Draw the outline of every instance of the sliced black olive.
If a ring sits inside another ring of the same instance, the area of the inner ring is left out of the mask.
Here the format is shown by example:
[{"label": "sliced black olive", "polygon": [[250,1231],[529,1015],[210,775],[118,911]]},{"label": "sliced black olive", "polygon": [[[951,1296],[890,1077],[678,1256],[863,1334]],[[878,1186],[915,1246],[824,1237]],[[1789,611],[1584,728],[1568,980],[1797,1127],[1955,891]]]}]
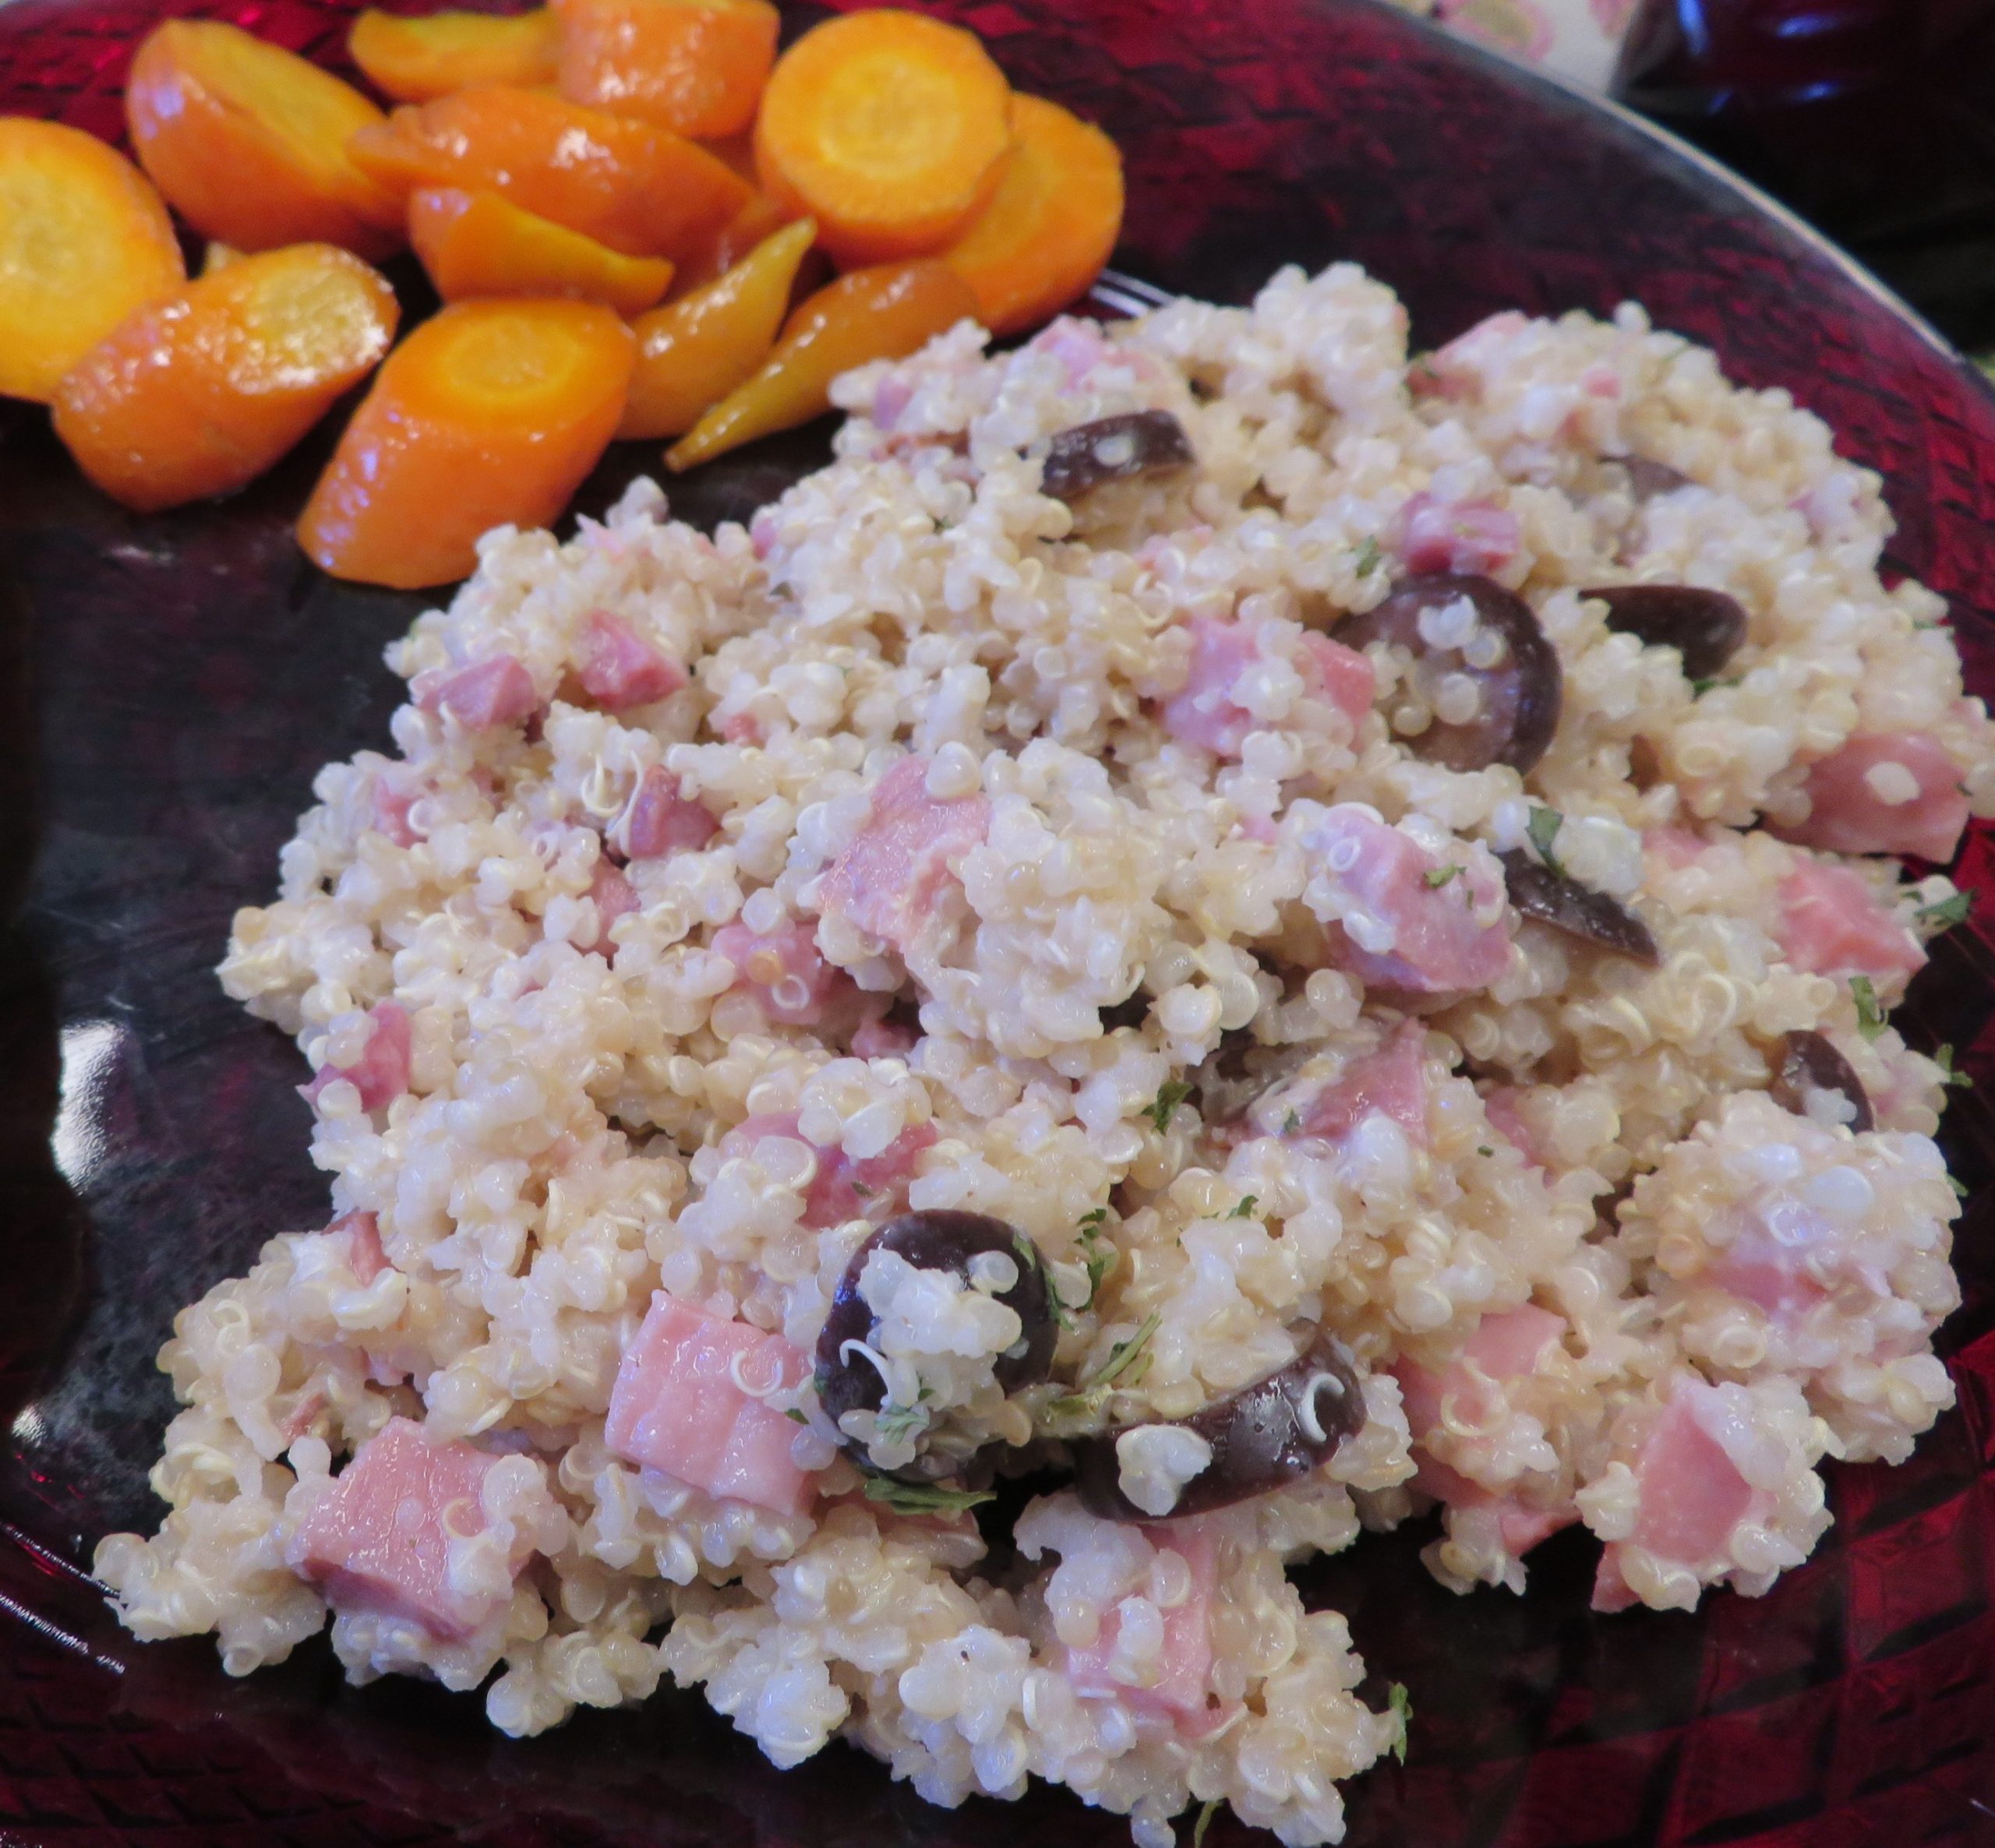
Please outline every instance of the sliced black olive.
[{"label": "sliced black olive", "polygon": [[1781,1106],[1798,1115],[1808,1116],[1807,1098],[1811,1091],[1830,1091],[1839,1094],[1853,1106],[1854,1114],[1845,1126],[1856,1134],[1868,1132],[1875,1127],[1874,1112],[1863,1084],[1846,1059],[1824,1035],[1813,1030],[1790,1031],[1784,1036],[1781,1061],[1769,1087],[1770,1094]]},{"label": "sliced black olive", "polygon": [[[1476,717],[1461,724],[1445,722],[1437,716],[1418,736],[1397,740],[1420,759],[1460,771],[1474,771],[1501,763],[1525,774],[1540,761],[1555,732],[1562,701],[1562,674],[1558,654],[1527,603],[1486,576],[1436,573],[1410,578],[1373,610],[1340,621],[1334,632],[1336,640],[1357,650],[1375,641],[1407,649],[1421,665],[1421,687],[1431,700],[1435,684],[1442,675],[1465,675],[1477,684],[1481,701]],[[1466,598],[1474,605],[1480,628],[1501,638],[1501,658],[1488,667],[1472,667],[1459,650],[1434,647],[1419,633],[1421,616]]]},{"label": "sliced black olive", "polygon": [[1195,456],[1183,426],[1171,412],[1153,410],[1109,417],[1068,428],[1053,436],[1044,462],[1040,491],[1047,496],[1069,503],[1104,483],[1177,472],[1192,466]]},{"label": "sliced black olive", "polygon": [[[1183,1420],[1167,1422],[1195,1434],[1212,1446],[1208,1466],[1184,1484],[1168,1518],[1203,1514],[1280,1487],[1316,1470],[1364,1425],[1365,1413],[1361,1385],[1347,1358],[1329,1341],[1319,1340],[1302,1356],[1266,1378]],[[1072,1442],[1076,1490],[1085,1507],[1100,1518],[1123,1521],[1159,1518],[1132,1504],[1121,1490],[1117,1443],[1127,1428]]]},{"label": "sliced black olive", "polygon": [[819,1400],[834,1423],[849,1410],[877,1410],[883,1402],[885,1384],[877,1369],[863,1355],[849,1351],[871,1340],[873,1312],[860,1292],[860,1278],[875,1250],[893,1251],[916,1268],[948,1272],[968,1282],[972,1259],[990,1252],[1012,1258],[1019,1271],[1017,1282],[994,1297],[1019,1315],[1023,1328],[1020,1342],[996,1360],[993,1373],[1007,1393],[1046,1378],[1058,1337],[1044,1270],[1029,1240],[1007,1222],[990,1216],[957,1211],[936,1210],[906,1214],[873,1233],[854,1252],[839,1282],[816,1347],[815,1382]]},{"label": "sliced black olive", "polygon": [[1680,652],[1684,675],[1691,679],[1708,679],[1719,673],[1746,640],[1748,625],[1746,613],[1735,598],[1721,591],[1681,584],[1640,584],[1587,588],[1580,594],[1604,601],[1608,606],[1608,626],[1615,631],[1635,636],[1647,645],[1675,647]]},{"label": "sliced black olive", "polygon": [[1645,500],[1662,496],[1691,484],[1691,478],[1668,464],[1647,457],[1630,455],[1605,459],[1620,466],[1627,474],[1631,491],[1637,499]]},{"label": "sliced black olive", "polygon": [[1500,853],[1509,901],[1518,912],[1574,937],[1656,967],[1661,958],[1649,927],[1619,902],[1536,862],[1520,848]]}]

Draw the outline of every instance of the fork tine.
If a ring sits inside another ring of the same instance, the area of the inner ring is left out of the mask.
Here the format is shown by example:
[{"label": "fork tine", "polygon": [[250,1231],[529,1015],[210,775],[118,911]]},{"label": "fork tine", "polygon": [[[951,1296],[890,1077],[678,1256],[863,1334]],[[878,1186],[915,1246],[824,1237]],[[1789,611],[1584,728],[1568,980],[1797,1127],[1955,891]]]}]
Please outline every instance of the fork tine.
[{"label": "fork tine", "polygon": [[1089,299],[1114,313],[1130,316],[1141,316],[1163,305],[1174,299],[1169,294],[1143,280],[1112,270],[1104,270],[1090,291]]}]

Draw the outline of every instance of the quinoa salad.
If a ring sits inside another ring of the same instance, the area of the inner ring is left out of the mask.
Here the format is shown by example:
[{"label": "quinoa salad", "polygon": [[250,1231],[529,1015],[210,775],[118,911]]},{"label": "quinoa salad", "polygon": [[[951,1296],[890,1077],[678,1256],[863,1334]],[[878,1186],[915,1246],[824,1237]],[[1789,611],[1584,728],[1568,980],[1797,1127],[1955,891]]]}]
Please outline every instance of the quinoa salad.
[{"label": "quinoa salad", "polygon": [[1930,591],[1878,576],[1890,514],[1819,420],[1624,306],[1611,321],[1500,314],[1422,357],[1389,291],[1343,264],[1278,273],[1248,309],[1178,302],[1128,323],[1065,319],[1001,354],[973,324],[840,381],[835,460],[742,525],[696,533],[646,481],[573,538],[495,531],[471,580],[387,651],[410,689],[383,752],[327,766],[281,862],[281,897],[238,915],[221,980],[302,1048],[329,1224],[286,1231],[179,1317],[161,1360],[182,1402],[151,1479],[171,1511],[157,1535],[104,1539],[94,1568],[140,1637],[213,1631],[231,1674],[277,1661],[323,1628],[352,1679],[411,1672],[471,1691],[510,1735],[687,1685],[787,1768],[842,1737],[939,1804],[1056,1781],[1162,1848],[1187,1808],[1220,1803],[1293,1845],[1340,1839],[1344,1781],[1404,1743],[1405,1701],[1368,1705],[1345,1618],[1305,1606],[1287,1568],[1438,1509],[1427,1564],[1464,1595],[1521,1594],[1535,1544],[1575,1525],[1598,1542],[1595,1607],[1692,1608],[1708,1589],[1762,1594],[1827,1529],[1823,1459],[1900,1462],[1954,1395],[1930,1338],[1959,1296],[1948,1257],[1958,1197],[1933,1137],[1952,1072],[1905,1044],[1887,1015],[1965,900],[1942,874],[1971,815],[1995,816],[1995,740]]}]

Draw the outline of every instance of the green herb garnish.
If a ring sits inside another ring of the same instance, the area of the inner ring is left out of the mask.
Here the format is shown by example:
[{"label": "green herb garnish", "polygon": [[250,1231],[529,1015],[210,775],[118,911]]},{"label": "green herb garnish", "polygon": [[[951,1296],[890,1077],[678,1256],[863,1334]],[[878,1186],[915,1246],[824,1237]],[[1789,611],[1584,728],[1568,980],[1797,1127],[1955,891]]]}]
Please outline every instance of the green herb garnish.
[{"label": "green herb garnish", "polygon": [[862,1488],[867,1499],[887,1506],[895,1512],[907,1515],[953,1514],[964,1511],[995,1499],[993,1491],[973,1491],[954,1488],[941,1483],[911,1483],[887,1476],[868,1472],[864,1474]]},{"label": "green herb garnish", "polygon": [[1376,538],[1368,536],[1358,548],[1354,568],[1357,574],[1361,577],[1368,576],[1378,568],[1382,559],[1382,551]]},{"label": "green herb garnish", "polygon": [[[1127,1384],[1135,1386],[1149,1370],[1145,1351],[1160,1324],[1160,1313],[1153,1311],[1128,1339],[1114,1343],[1101,1368],[1089,1379],[1079,1383],[1075,1391],[1050,1400],[1047,1412],[1058,1418],[1089,1416],[1103,1403],[1111,1389],[1127,1374]],[[1144,1363],[1139,1369],[1136,1364],[1140,1358]]]},{"label": "green herb garnish", "polygon": [[1971,1075],[1958,1067],[1954,1061],[1954,1052],[1951,1044],[1943,1044],[1937,1049],[1934,1059],[1940,1070],[1942,1084],[1950,1088],[1971,1088],[1974,1081]]},{"label": "green herb garnish", "polygon": [[1298,1112],[1292,1109],[1287,1113],[1284,1120],[1282,1133],[1285,1135],[1293,1135],[1301,1129],[1301,1119]]},{"label": "green herb garnish", "polygon": [[1397,1740],[1390,1749],[1399,1762],[1403,1765],[1406,1762],[1408,1730],[1412,1713],[1412,1707],[1408,1691],[1404,1684],[1395,1682],[1389,1688],[1388,1695],[1389,1709],[1399,1719],[1400,1728]]},{"label": "green herb garnish", "polygon": [[1191,1839],[1191,1848],[1202,1848],[1208,1829],[1215,1815],[1223,1806],[1223,1800],[1213,1799],[1203,1804],[1193,1825]]},{"label": "green herb garnish", "polygon": [[1849,979],[1849,985],[1856,1007],[1858,1030],[1866,1042],[1874,1042],[1882,1032],[1886,1023],[1885,1014],[1879,1003],[1873,983],[1867,976],[1859,975]]},{"label": "green herb garnish", "polygon": [[1153,1103],[1143,1113],[1147,1116],[1159,1135],[1167,1132],[1176,1108],[1192,1095],[1192,1087],[1188,1083],[1178,1080],[1169,1080],[1162,1086]]},{"label": "green herb garnish", "polygon": [[1478,1151],[1478,1155],[1483,1157],[1492,1157],[1494,1151],[1492,1148],[1487,1146],[1479,1146]]},{"label": "green herb garnish", "polygon": [[923,1409],[923,1403],[933,1397],[932,1389],[924,1384],[919,1390],[916,1403],[912,1405],[885,1405],[875,1416],[875,1436],[880,1440],[891,1444],[909,1441],[927,1428],[930,1415]]},{"label": "green herb garnish", "polygon": [[1918,922],[1930,924],[1937,932],[1948,929],[1965,921],[1972,909],[1974,893],[1963,890],[1956,891],[1946,899],[1917,908],[1914,916]]},{"label": "green herb garnish", "polygon": [[1947,1176],[1950,1186],[1958,1198],[1964,1201],[1971,1197],[1970,1190],[1955,1176],[1950,1173]]},{"label": "green herb garnish", "polygon": [[1243,1197],[1227,1216],[1231,1218],[1243,1219],[1253,1218],[1258,1202],[1258,1197],[1252,1194]]},{"label": "green herb garnish", "polygon": [[796,1406],[786,1409],[785,1415],[789,1420],[800,1424],[807,1424],[809,1420],[807,1414]]},{"label": "green herb garnish", "polygon": [[1450,864],[1445,866],[1428,869],[1423,875],[1425,884],[1431,889],[1438,889],[1446,886],[1458,875],[1464,872],[1465,869],[1459,864]]},{"label": "green herb garnish", "polygon": [[1743,683],[1743,677],[1716,677],[1693,678],[1690,682],[1694,697],[1700,697],[1716,687],[1736,687]]},{"label": "green herb garnish", "polygon": [[1533,805],[1527,825],[1527,835],[1542,864],[1557,876],[1566,877],[1564,869],[1554,852],[1554,845],[1563,826],[1565,819],[1559,811],[1540,805]]}]

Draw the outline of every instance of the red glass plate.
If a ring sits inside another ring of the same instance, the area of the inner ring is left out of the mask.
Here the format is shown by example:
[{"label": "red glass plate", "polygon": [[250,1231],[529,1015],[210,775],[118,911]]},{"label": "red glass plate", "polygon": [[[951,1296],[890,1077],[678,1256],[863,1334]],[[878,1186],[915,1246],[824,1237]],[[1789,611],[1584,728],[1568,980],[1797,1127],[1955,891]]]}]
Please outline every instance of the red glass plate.
[{"label": "red glass plate", "polygon": [[[223,998],[211,975],[234,908],[271,890],[277,854],[322,762],[381,742],[396,690],[379,657],[418,601],[331,584],[305,563],[288,531],[327,438],[226,506],[139,520],[84,489],[31,407],[0,407],[0,895],[18,915],[0,942],[0,1411],[12,1424],[0,1509],[0,1838],[9,1843],[234,1848],[277,1843],[666,1844],[668,1848],[990,1848],[1026,1839],[1112,1848],[1125,1827],[1056,1793],[937,1811],[843,1746],[780,1776],[696,1698],[675,1693],[524,1743],[490,1735],[476,1702],[402,1680],[347,1689],[321,1645],[247,1682],[228,1681],[207,1641],[139,1645],[111,1621],[78,1568],[101,1532],[157,1519],[144,1479],[171,1405],[151,1359],[178,1306],[245,1263],[270,1233],[323,1218],[293,1049]],[[1170,288],[1238,301],[1279,264],[1355,258],[1400,290],[1430,344],[1499,307],[1604,311],[1633,294],[1753,385],[1785,386],[1835,426],[1843,451],[1881,471],[1901,524],[1889,559],[1949,597],[1976,690],[1995,692],[1995,397],[1922,326],[1797,226],[1629,120],[1358,0],[939,0],[928,9],[981,31],[1015,80],[1100,119],[1126,152],[1131,207],[1119,266]],[[1416,1702],[1410,1758],[1350,1787],[1352,1842],[1415,1848],[1595,1848],[1649,1843],[1797,1848],[1995,1842],[1995,1250],[1989,1219],[1995,1115],[1972,1092],[1956,1103],[1946,1139],[1976,1194],[1959,1238],[1967,1304],[1944,1334],[1961,1401],[1904,1467],[1830,1470],[1836,1524],[1813,1560],[1757,1602],[1716,1593],[1697,1616],[1588,1613],[1589,1545],[1569,1533],[1533,1556],[1531,1595],[1452,1597],[1418,1567],[1419,1531],[1372,1539],[1304,1575],[1306,1595],[1346,1611],[1375,1680],[1404,1680]],[[116,134],[122,75],[135,39],[167,12],[214,12],[337,65],[346,0],[18,0],[0,10],[0,104]],[[1970,924],[1945,940],[1905,1017],[1995,1083],[1995,951]],[[679,494],[682,510],[705,520],[754,506],[822,451],[821,432],[749,453]],[[656,456],[635,445],[613,452],[590,490],[599,500]],[[1986,838],[1967,849],[1970,881],[1994,884]],[[1221,1818],[1211,1848],[1247,1838]]]}]

